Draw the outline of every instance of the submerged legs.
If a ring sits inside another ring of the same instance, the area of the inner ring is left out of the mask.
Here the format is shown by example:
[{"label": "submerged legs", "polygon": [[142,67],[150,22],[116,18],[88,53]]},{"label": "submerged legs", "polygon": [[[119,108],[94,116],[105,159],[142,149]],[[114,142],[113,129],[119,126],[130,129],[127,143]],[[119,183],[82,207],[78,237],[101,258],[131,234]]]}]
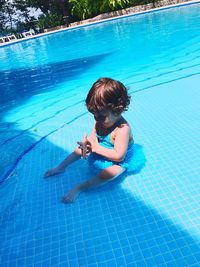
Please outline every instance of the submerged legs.
[{"label": "submerged legs", "polygon": [[112,166],[107,168],[103,170],[96,176],[88,180],[77,185],[68,192],[63,196],[62,201],[65,203],[70,203],[74,202],[81,192],[92,188],[93,187],[102,185],[116,178],[120,175],[125,171],[125,169],[118,165],[114,165]]}]

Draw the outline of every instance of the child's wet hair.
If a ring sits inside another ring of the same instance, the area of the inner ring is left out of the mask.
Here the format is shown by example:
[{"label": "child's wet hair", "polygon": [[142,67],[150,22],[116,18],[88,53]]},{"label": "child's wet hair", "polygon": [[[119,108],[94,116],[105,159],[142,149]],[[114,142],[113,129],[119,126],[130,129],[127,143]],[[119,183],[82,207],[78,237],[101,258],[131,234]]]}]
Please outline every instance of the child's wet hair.
[{"label": "child's wet hair", "polygon": [[127,88],[120,82],[112,79],[110,78],[100,78],[94,83],[89,92],[86,99],[86,105],[88,110],[92,113],[98,112],[103,110],[106,109],[110,109],[113,113],[117,114],[121,114],[122,112],[127,110],[130,103],[130,98],[131,98],[128,94]]}]

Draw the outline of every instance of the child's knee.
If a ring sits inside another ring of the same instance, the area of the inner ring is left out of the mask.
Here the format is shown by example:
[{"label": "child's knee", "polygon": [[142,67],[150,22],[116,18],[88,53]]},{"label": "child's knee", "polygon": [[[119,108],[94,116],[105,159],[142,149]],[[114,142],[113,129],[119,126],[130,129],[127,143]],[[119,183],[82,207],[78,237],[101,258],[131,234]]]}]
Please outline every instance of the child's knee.
[{"label": "child's knee", "polygon": [[113,166],[107,168],[101,171],[100,175],[100,179],[101,179],[105,181],[106,180],[110,180],[114,179],[124,172],[125,170],[125,169],[117,165],[113,165]]}]

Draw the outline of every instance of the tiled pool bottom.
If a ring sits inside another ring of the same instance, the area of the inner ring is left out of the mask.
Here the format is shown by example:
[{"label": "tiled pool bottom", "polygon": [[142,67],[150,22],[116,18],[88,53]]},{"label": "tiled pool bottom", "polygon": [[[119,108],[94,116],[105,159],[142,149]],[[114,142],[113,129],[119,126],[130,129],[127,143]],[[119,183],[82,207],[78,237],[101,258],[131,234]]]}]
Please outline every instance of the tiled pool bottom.
[{"label": "tiled pool bottom", "polygon": [[[68,266],[72,267],[81,266],[173,266],[200,266],[200,204],[199,155],[197,135],[199,131],[197,122],[199,105],[199,75],[133,94],[133,103],[126,115],[127,119],[132,123],[136,143],[143,146],[146,159],[146,164],[137,174],[129,176],[120,181],[115,181],[104,187],[83,193],[74,204],[65,205],[60,202],[61,196],[76,183],[90,175],[84,160],[69,168],[65,174],[46,180],[42,178],[43,173],[49,166],[53,166],[64,157],[65,153],[62,149],[45,140],[38,145],[22,159],[14,172],[12,177],[3,183],[0,188],[1,225],[0,238],[0,266],[5,267],[22,266]],[[54,134],[53,138],[62,140],[64,148],[77,140],[76,130],[80,123],[79,119]],[[87,114],[85,120],[91,117]]]}]

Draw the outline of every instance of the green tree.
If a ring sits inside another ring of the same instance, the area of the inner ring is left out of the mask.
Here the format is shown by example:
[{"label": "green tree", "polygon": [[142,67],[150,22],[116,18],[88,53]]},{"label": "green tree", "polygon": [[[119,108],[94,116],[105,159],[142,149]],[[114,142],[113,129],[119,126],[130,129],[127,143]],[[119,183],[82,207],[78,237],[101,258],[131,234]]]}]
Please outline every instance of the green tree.
[{"label": "green tree", "polygon": [[0,3],[0,28],[3,32],[4,31],[8,28],[11,28],[9,29],[13,30],[13,26],[15,22],[14,16],[15,14],[14,4],[11,2],[5,0],[1,0]]},{"label": "green tree", "polygon": [[63,0],[57,0],[62,12],[63,17],[64,21],[67,26],[69,25],[70,14],[69,7],[69,1]]},{"label": "green tree", "polygon": [[46,15],[41,15],[36,24],[36,27],[37,25],[42,32],[45,28],[50,28],[58,26],[63,24],[63,20],[62,15],[54,14],[51,13]]},{"label": "green tree", "polygon": [[[85,19],[93,17],[102,13],[108,12],[125,8],[134,5],[158,1],[156,0],[0,0],[0,31],[8,31],[13,32],[16,26],[20,29],[25,29],[32,28],[36,29],[37,25],[41,29],[54,27],[62,24],[68,25],[70,21],[73,21]],[[33,16],[30,16],[29,11],[30,8],[40,9],[43,13],[37,21]]]},{"label": "green tree", "polygon": [[115,10],[125,8],[130,2],[130,0],[103,0],[101,1],[100,2],[99,11],[102,12],[106,12]]},{"label": "green tree", "polygon": [[29,15],[29,12],[28,7],[25,0],[0,0],[0,27],[1,31],[6,32],[15,32],[19,24],[20,24],[20,26],[30,23],[33,19],[33,17]]},{"label": "green tree", "polygon": [[[60,25],[63,24],[69,24],[69,19],[70,15],[69,10],[69,2],[66,0],[25,0],[27,4],[29,7],[33,7],[37,9],[39,8],[43,13],[45,16],[49,18],[49,16],[53,18],[54,17],[55,21],[58,17],[58,21],[54,24],[60,23]],[[41,20],[44,20],[44,16],[43,17],[42,15]],[[60,22],[60,20],[61,16],[62,18]]]},{"label": "green tree", "polygon": [[69,0],[69,1],[71,5],[71,9],[72,15],[74,15],[78,17],[78,19],[86,19],[92,16],[93,12],[91,2],[90,0]]},{"label": "green tree", "polygon": [[69,0],[69,2],[72,6],[72,14],[77,16],[80,19],[86,19],[99,14],[102,13],[111,11],[124,8],[130,5],[130,1],[132,0],[100,0],[96,1],[90,0]]},{"label": "green tree", "polygon": [[41,11],[45,14],[46,14],[51,10],[52,2],[54,1],[48,0],[24,0],[26,1],[26,5],[29,7],[32,7],[38,9],[39,7]]}]

